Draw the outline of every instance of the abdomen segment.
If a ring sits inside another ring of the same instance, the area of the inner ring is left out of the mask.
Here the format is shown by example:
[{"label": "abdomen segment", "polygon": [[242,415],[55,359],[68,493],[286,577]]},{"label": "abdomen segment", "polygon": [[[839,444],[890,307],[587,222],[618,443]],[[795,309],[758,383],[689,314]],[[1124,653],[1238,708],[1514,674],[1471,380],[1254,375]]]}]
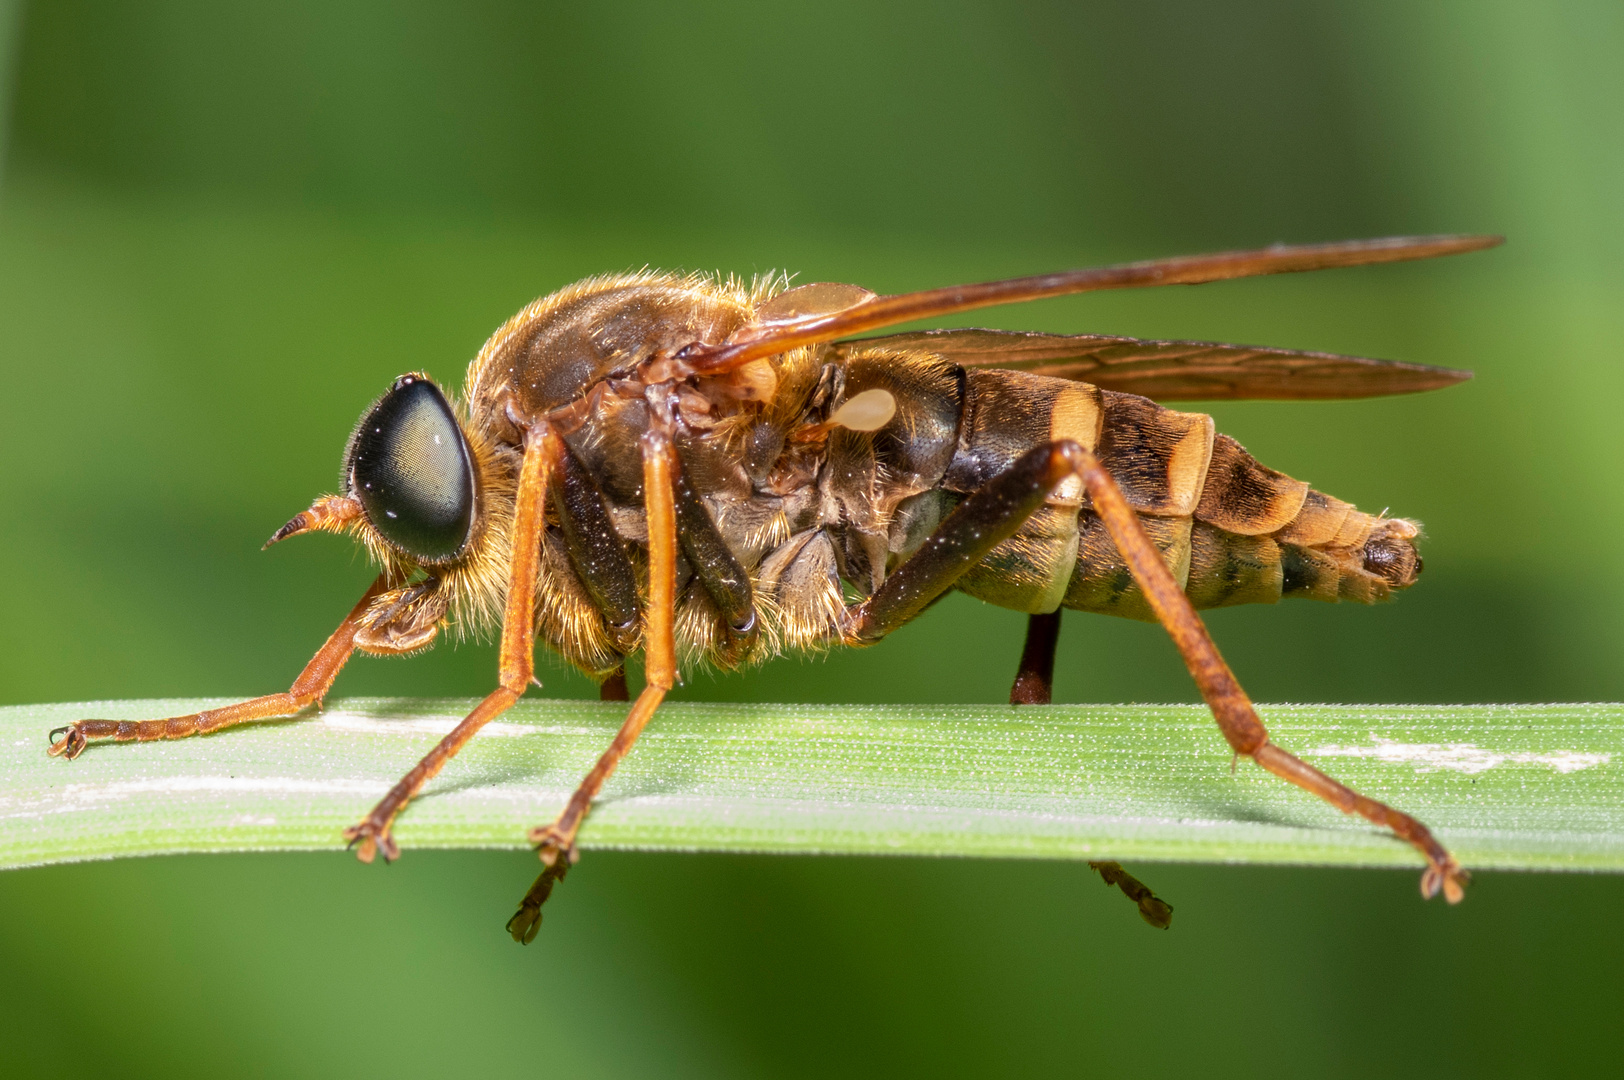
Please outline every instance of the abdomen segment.
[{"label": "abdomen segment", "polygon": [[[1042,442],[1068,436],[1096,448],[1197,608],[1276,602],[1283,597],[1374,603],[1415,582],[1422,564],[1413,544],[1419,530],[1412,521],[1370,515],[1257,462],[1231,438],[1214,434],[1209,416],[1166,409],[1140,396],[1084,389],[1099,408],[1095,434],[1051,431],[1056,424],[1076,426],[1078,383],[1021,374],[973,371],[961,443],[947,486]],[[1033,613],[1065,607],[1146,620],[1154,618],[1119,553],[1081,494],[1064,492],[960,581],[959,588],[988,602]],[[1025,419],[1014,431],[1007,417],[1017,410]]]}]

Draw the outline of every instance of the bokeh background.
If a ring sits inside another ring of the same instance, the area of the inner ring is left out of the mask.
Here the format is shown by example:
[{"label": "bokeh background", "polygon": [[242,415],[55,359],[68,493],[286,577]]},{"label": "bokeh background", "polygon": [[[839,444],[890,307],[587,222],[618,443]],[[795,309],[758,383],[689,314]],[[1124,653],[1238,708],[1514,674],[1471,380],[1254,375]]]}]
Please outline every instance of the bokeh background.
[{"label": "bokeh background", "polygon": [[[1213,411],[1259,458],[1346,499],[1427,522],[1423,585],[1382,609],[1293,604],[1216,612],[1211,624],[1259,701],[1434,702],[1617,700],[1624,695],[1624,441],[1624,6],[1595,2],[1293,0],[747,4],[148,0],[41,0],[0,5],[8,121],[0,205],[0,555],[0,702],[262,693],[285,685],[370,579],[363,559],[330,536],[258,552],[269,532],[333,484],[353,418],[397,373],[422,368],[453,384],[487,333],[525,302],[587,273],[649,265],[859,282],[884,292],[1223,247],[1419,232],[1502,231],[1507,248],[1443,262],[1044,302],[975,316],[985,326],[1206,338],[1352,352],[1475,369],[1477,381],[1435,396],[1358,403],[1225,405]],[[0,875],[0,1072],[7,1075],[512,1076],[1140,1075],[1589,1076],[1618,1066],[1624,1005],[1624,879],[1487,874],[1457,911],[1418,902],[1412,873],[1145,865],[1142,871],[1179,909],[1172,932],[1154,933],[1076,864],[591,854],[553,901],[538,943],[519,950],[500,929],[535,866],[526,853],[411,853],[387,871],[333,855],[165,858]],[[1000,702],[1019,651],[1022,618],[957,597],[876,649],[687,685],[690,699]],[[1057,692],[1063,701],[1195,700],[1174,653],[1154,628],[1072,615],[1063,636]],[[476,695],[493,685],[494,650],[469,643],[408,661],[356,660],[336,693]],[[546,693],[587,697],[591,684],[554,667]]]}]

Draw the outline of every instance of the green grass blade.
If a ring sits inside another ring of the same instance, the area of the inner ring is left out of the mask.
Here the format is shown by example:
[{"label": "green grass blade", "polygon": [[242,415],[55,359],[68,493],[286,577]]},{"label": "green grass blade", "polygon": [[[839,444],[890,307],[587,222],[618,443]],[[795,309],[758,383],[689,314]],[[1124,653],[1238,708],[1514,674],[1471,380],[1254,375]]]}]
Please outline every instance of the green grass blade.
[{"label": "green grass blade", "polygon": [[[584,848],[895,854],[1419,866],[1410,848],[1244,763],[1232,774],[1230,756],[1205,709],[1191,706],[857,707],[676,703],[665,706],[605,791],[581,836]],[[77,762],[47,758],[46,731],[80,717],[142,718],[191,712],[214,701],[137,701],[0,708],[0,867],[159,853],[340,848],[341,836],[473,703],[468,701],[351,698],[316,716],[172,742],[92,745]],[[1624,704],[1436,707],[1273,706],[1260,709],[1277,742],[1365,792],[1426,820],[1469,868],[1624,871]],[[395,834],[408,854],[413,847],[522,847],[527,828],[550,820],[609,740],[624,711],[621,706],[524,700],[475,739],[406,811]]]}]

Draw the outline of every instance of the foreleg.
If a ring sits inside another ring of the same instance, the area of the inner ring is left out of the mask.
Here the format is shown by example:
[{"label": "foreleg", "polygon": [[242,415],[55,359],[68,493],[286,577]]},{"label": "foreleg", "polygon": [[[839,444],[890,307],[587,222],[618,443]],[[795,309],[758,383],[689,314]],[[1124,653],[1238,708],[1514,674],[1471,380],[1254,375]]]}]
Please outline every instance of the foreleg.
[{"label": "foreleg", "polygon": [[500,648],[499,685],[425,757],[397,783],[363,821],[343,833],[352,846],[358,842],[357,855],[362,862],[371,862],[381,849],[386,861],[398,857],[398,848],[391,835],[393,821],[429,779],[435,776],[485,724],[506,710],[521,697],[533,679],[534,609],[543,519],[543,504],[561,443],[544,424],[527,433],[513,520],[512,556]]},{"label": "foreleg", "polygon": [[116,741],[144,741],[181,738],[213,732],[236,724],[291,717],[313,704],[319,704],[353,652],[362,617],[375,599],[393,585],[387,575],[380,576],[301,672],[288,691],[188,715],[145,721],[82,720],[51,731],[48,754],[73,759],[81,754],[90,740],[108,739]]}]

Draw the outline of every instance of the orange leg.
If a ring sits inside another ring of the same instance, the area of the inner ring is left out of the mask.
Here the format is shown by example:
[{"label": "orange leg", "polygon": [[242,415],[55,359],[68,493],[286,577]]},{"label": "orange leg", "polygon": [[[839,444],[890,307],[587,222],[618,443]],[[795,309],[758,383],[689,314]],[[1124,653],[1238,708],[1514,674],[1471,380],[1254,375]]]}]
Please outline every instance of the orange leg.
[{"label": "orange leg", "polygon": [[184,716],[144,721],[83,720],[52,731],[48,754],[73,759],[81,754],[90,740],[143,741],[180,738],[213,732],[237,724],[291,717],[314,703],[319,705],[352,653],[361,618],[375,598],[393,585],[386,574],[380,576],[301,672],[288,691]]},{"label": "orange leg", "polygon": [[649,595],[645,615],[645,685],[612,743],[578,787],[555,823],[532,830],[529,836],[546,868],[528,892],[507,927],[514,940],[527,944],[535,937],[541,921],[540,907],[577,858],[576,836],[592,802],[619,763],[631,749],[676,679],[674,629],[677,537],[674,489],[675,453],[668,435],[654,429],[643,436],[644,495],[649,537]]},{"label": "orange leg", "polygon": [[[870,644],[912,619],[1018,528],[1062,482],[1074,475],[1081,477],[1093,504],[1158,618],[1172,638],[1225,737],[1237,755],[1246,755],[1268,770],[1339,807],[1389,829],[1417,848],[1429,863],[1420,883],[1424,897],[1443,892],[1452,904],[1460,900],[1469,877],[1420,821],[1357,793],[1270,742],[1261,720],[1118,486],[1093,453],[1069,439],[1033,449],[960,503],[921,547],[891,573],[871,596],[848,610],[842,633],[848,644]],[[1030,637],[1023,672],[1034,650],[1041,668],[1051,644],[1039,641],[1035,651]]]},{"label": "orange leg", "polygon": [[392,822],[416,794],[486,724],[518,701],[533,679],[534,609],[545,496],[561,443],[545,425],[528,432],[516,500],[512,542],[513,548],[500,649],[499,685],[423,759],[400,780],[361,822],[343,834],[352,845],[358,842],[357,855],[362,862],[371,862],[381,849],[386,861],[398,857],[398,848],[391,836]]},{"label": "orange leg", "polygon": [[1357,813],[1413,845],[1429,863],[1420,883],[1423,896],[1429,898],[1441,891],[1451,904],[1461,901],[1469,876],[1419,820],[1359,794],[1270,742],[1264,725],[1182,589],[1178,585],[1116,483],[1094,454],[1074,442],[1064,441],[1050,447],[1047,481],[1053,484],[1073,473],[1081,477],[1094,505],[1156,615],[1173,640],[1227,741],[1237,754],[1248,756],[1268,771],[1324,799],[1346,813]]}]

